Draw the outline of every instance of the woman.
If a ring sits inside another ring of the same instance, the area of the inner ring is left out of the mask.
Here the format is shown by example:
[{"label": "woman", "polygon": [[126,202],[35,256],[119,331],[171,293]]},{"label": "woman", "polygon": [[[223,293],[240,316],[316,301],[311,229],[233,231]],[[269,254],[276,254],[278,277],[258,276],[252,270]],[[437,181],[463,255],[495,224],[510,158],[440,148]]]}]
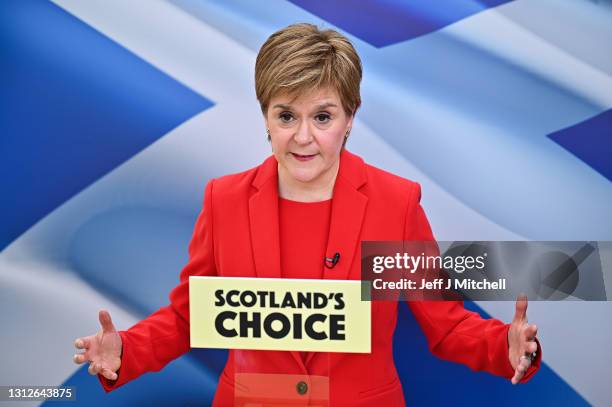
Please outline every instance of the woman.
[{"label": "woman", "polygon": [[[264,117],[273,154],[255,169],[209,181],[205,193],[204,206],[196,224],[189,250],[190,258],[181,275],[179,284],[170,294],[170,305],[159,310],[127,331],[116,332],[108,312],[100,311],[102,330],[95,335],[77,339],[75,345],[86,352],[75,355],[75,363],[90,363],[89,373],[98,374],[105,389],[110,391],[148,371],[155,371],[189,350],[188,277],[192,275],[334,279],[360,279],[359,242],[363,240],[433,240],[431,229],[421,206],[419,185],[368,165],[344,148],[360,103],[361,62],[347,38],[332,30],[321,31],[311,24],[295,24],[274,33],[261,48],[255,66],[256,92]],[[372,302],[372,352],[368,354],[299,354],[292,352],[251,351],[248,355],[231,350],[215,396],[215,405],[233,405],[238,386],[235,377],[245,360],[259,372],[292,375],[329,376],[328,400],[331,405],[404,405],[404,398],[393,362],[392,339],[397,313],[397,302]],[[541,355],[536,337],[537,329],[526,321],[527,300],[523,298],[517,301],[515,319],[508,325],[494,319],[485,319],[464,309],[460,301],[412,301],[408,304],[425,334],[432,352],[440,357],[509,378],[514,383],[527,381],[539,367]],[[324,268],[324,259],[334,253],[343,253],[334,268]],[[296,397],[308,397],[309,388],[298,384]]]}]

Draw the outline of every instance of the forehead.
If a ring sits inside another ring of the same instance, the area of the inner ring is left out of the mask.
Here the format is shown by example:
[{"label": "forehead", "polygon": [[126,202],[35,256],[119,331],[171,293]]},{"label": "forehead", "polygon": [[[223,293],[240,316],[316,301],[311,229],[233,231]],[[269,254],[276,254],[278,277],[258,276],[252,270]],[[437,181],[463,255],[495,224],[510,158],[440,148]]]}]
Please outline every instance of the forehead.
[{"label": "forehead", "polygon": [[271,108],[280,107],[276,105],[284,105],[281,107],[307,108],[333,104],[337,107],[341,107],[340,99],[336,90],[330,87],[326,87],[308,92],[290,93],[284,93],[278,94],[272,97],[270,102]]}]

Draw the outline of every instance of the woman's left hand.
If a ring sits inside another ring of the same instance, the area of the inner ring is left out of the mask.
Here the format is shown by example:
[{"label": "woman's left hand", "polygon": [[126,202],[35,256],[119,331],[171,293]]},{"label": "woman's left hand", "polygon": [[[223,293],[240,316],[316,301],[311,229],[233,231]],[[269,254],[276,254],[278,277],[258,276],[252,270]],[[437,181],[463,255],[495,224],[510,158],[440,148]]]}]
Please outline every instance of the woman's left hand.
[{"label": "woman's left hand", "polygon": [[512,384],[517,384],[523,377],[531,365],[532,359],[532,355],[537,351],[538,347],[535,339],[537,332],[537,328],[535,324],[528,324],[526,312],[528,304],[527,297],[523,295],[517,298],[515,315],[508,332],[509,358],[511,365],[515,370],[512,380]]}]

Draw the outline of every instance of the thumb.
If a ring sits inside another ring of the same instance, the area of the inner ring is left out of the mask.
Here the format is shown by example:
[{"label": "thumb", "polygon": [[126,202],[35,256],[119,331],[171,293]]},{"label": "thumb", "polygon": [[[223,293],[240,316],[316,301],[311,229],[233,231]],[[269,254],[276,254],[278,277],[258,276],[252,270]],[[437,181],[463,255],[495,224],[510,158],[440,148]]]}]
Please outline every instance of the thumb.
[{"label": "thumb", "polygon": [[515,313],[513,321],[521,321],[526,319],[526,313],[528,305],[528,300],[526,295],[524,294],[520,294],[517,298],[516,304],[515,307]]},{"label": "thumb", "polygon": [[104,310],[100,310],[99,313],[99,319],[102,329],[103,333],[109,333],[116,332],[116,330],[112,322],[111,316],[110,315],[108,311]]}]

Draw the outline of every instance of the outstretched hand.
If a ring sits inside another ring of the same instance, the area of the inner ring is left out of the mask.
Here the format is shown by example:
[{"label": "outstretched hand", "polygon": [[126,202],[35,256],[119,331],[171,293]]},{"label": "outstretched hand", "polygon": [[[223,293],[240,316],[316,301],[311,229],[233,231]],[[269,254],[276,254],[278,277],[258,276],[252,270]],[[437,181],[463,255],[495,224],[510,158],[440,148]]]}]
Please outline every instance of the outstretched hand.
[{"label": "outstretched hand", "polygon": [[526,296],[522,295],[517,298],[514,317],[508,332],[509,358],[511,365],[515,370],[514,375],[511,380],[513,384],[517,384],[523,377],[531,365],[534,355],[538,348],[535,338],[537,333],[537,326],[534,324],[528,324],[526,310],[527,312],[528,301]]},{"label": "outstretched hand", "polygon": [[110,314],[105,310],[99,311],[99,318],[101,329],[97,334],[75,339],[75,348],[86,350],[82,353],[78,353],[74,355],[73,359],[75,363],[80,364],[87,362],[90,364],[88,370],[91,375],[100,374],[110,380],[116,380],[118,376],[116,372],[120,369],[121,361],[122,341],[112,322]]}]

